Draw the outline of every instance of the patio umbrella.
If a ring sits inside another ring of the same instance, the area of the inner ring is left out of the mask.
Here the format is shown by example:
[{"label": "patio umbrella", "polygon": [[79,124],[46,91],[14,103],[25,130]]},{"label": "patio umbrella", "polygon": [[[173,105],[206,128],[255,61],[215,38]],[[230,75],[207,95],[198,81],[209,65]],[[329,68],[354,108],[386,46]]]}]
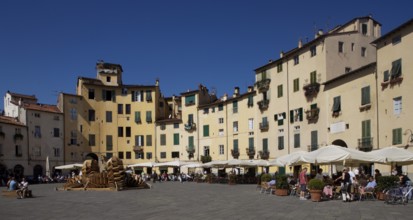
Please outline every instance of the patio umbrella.
[{"label": "patio umbrella", "polygon": [[290,165],[305,163],[303,162],[302,161],[302,157],[307,154],[309,153],[305,151],[297,151],[290,153],[290,154],[279,157],[274,160],[271,160],[270,163],[275,164],[277,163],[286,166],[292,166]]},{"label": "patio umbrella", "polygon": [[179,160],[175,160],[175,161],[164,162],[155,164],[154,166],[157,167],[179,167],[190,164],[199,163],[197,162],[192,162],[194,161],[188,162]]},{"label": "patio umbrella", "polygon": [[83,164],[77,163],[75,164],[70,164],[58,166],[55,167],[55,169],[64,170],[70,170],[80,168],[84,167],[83,166]]},{"label": "patio umbrella", "polygon": [[228,165],[228,161],[226,160],[214,160],[216,161],[212,161],[207,163],[202,164],[201,167],[206,168],[224,168]]},{"label": "patio umbrella", "polygon": [[50,167],[49,160],[49,156],[47,156],[46,159],[46,176],[50,178]]},{"label": "patio umbrella", "polygon": [[153,167],[158,163],[152,162],[146,162],[144,163],[140,163],[129,165],[127,166],[129,167],[133,167],[131,168],[136,167]]},{"label": "patio umbrella", "polygon": [[392,146],[390,147],[383,148],[369,152],[367,153],[373,156],[377,157],[381,159],[382,163],[390,164],[394,163],[400,165],[406,165],[413,164],[413,152],[405,149]]},{"label": "patio umbrella", "polygon": [[252,161],[254,160],[245,160],[235,159],[231,159],[233,160],[229,160],[227,165],[231,167],[257,167],[257,164]]}]

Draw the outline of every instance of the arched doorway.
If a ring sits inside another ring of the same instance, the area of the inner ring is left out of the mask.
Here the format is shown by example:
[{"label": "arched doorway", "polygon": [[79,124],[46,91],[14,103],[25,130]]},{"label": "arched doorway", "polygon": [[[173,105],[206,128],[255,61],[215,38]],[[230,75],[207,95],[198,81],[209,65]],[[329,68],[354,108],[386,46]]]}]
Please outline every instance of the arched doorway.
[{"label": "arched doorway", "polygon": [[24,167],[22,165],[18,164],[14,167],[13,173],[14,171],[15,177],[15,178],[20,180],[21,178],[22,176],[23,178],[24,172]]},{"label": "arched doorway", "polygon": [[35,167],[34,165],[33,172],[33,176],[36,180],[40,174],[41,177],[42,175],[43,177],[43,167],[40,165],[36,165]]},{"label": "arched doorway", "polygon": [[347,143],[340,139],[337,140],[333,141],[332,144],[335,145],[343,147],[348,148]]}]

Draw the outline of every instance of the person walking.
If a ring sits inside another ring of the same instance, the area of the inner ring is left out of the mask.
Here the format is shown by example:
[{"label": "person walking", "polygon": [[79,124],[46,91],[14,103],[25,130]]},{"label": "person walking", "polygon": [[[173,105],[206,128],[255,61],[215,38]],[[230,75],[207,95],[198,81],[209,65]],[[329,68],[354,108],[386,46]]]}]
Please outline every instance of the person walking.
[{"label": "person walking", "polygon": [[302,168],[304,169],[300,172],[299,176],[300,192],[300,200],[308,200],[305,198],[305,194],[307,189],[307,168]]},{"label": "person walking", "polygon": [[351,183],[350,175],[347,168],[344,168],[341,176],[335,180],[341,180],[341,189],[343,202],[349,202],[351,201],[350,194],[349,195]]}]

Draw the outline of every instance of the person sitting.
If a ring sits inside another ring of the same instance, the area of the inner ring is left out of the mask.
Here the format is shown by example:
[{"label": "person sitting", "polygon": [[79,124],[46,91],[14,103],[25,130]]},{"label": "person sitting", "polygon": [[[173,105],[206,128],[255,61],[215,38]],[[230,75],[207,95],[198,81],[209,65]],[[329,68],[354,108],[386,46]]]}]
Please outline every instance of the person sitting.
[{"label": "person sitting", "polygon": [[23,198],[25,197],[28,190],[28,183],[24,177],[23,176],[22,181],[19,185],[19,189],[17,190],[17,194],[18,198],[24,199]]},{"label": "person sitting", "polygon": [[17,189],[17,182],[16,182],[14,177],[11,177],[9,182],[7,183],[8,191],[13,191]]},{"label": "person sitting", "polygon": [[360,197],[361,197],[367,193],[365,192],[374,192],[375,188],[377,185],[377,184],[373,176],[370,176],[369,179],[369,181],[366,186],[360,186],[359,189]]}]

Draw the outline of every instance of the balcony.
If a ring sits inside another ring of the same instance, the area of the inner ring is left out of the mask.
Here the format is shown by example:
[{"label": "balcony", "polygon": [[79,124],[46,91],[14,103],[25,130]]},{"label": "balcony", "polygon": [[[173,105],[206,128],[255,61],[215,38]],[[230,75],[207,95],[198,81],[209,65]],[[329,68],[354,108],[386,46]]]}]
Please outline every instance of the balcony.
[{"label": "balcony", "polygon": [[263,123],[259,123],[259,127],[261,131],[268,131],[269,127],[269,126],[268,122],[261,122]]},{"label": "balcony", "polygon": [[261,159],[266,160],[270,159],[269,158],[270,153],[267,149],[266,151],[260,151],[258,152]]},{"label": "balcony", "polygon": [[184,125],[186,131],[192,131],[196,129],[196,124],[192,122],[189,122]]},{"label": "balcony", "polygon": [[373,138],[371,137],[366,137],[358,139],[358,149],[361,151],[368,152],[372,150],[373,148],[373,144],[372,146],[373,140]]},{"label": "balcony", "polygon": [[271,79],[266,79],[259,81],[254,84],[256,85],[259,92],[264,92],[268,91],[270,85]]},{"label": "balcony", "polygon": [[231,151],[231,155],[232,155],[234,159],[238,159],[240,155],[239,151],[236,149],[237,150],[233,149]]},{"label": "balcony", "polygon": [[136,154],[139,153],[143,153],[144,148],[142,147],[144,146],[135,146],[134,145],[133,150]]},{"label": "balcony", "polygon": [[267,109],[268,109],[269,105],[269,100],[267,99],[268,100],[263,100],[258,102],[257,104],[258,104],[260,110],[263,111]]},{"label": "balcony", "polygon": [[311,83],[307,85],[304,86],[303,89],[305,91],[305,95],[306,97],[310,97],[314,96],[318,94],[320,88],[320,84],[315,82],[316,83]]},{"label": "balcony", "polygon": [[255,153],[255,148],[253,147],[249,148],[246,148],[246,152],[249,157],[249,159],[254,159],[255,155],[256,151]]},{"label": "balcony", "polygon": [[187,145],[186,150],[188,154],[188,158],[190,159],[194,157],[195,150],[195,146],[188,146]]},{"label": "balcony", "polygon": [[319,114],[320,109],[318,108],[315,108],[305,111],[307,120],[310,122],[314,122],[318,120]]}]

